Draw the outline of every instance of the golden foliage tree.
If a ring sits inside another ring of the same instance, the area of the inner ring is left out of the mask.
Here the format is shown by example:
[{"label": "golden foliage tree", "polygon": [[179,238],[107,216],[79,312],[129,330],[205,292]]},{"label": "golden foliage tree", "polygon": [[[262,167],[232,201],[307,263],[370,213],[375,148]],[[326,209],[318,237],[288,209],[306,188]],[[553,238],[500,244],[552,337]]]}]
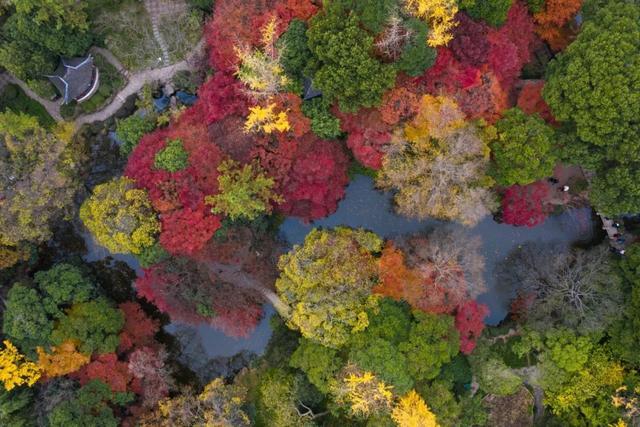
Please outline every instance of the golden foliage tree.
[{"label": "golden foliage tree", "polygon": [[65,375],[77,371],[83,366],[89,363],[90,357],[77,351],[75,343],[71,340],[67,340],[60,345],[52,347],[52,351],[49,355],[42,347],[37,347],[38,359],[38,364],[40,368],[47,377],[55,377]]},{"label": "golden foliage tree", "polygon": [[286,111],[275,111],[276,107],[276,103],[271,103],[264,107],[258,105],[249,109],[249,114],[245,122],[244,129],[246,133],[253,132],[257,132],[261,131],[267,134],[270,134],[276,131],[282,133],[290,130],[291,128]]},{"label": "golden foliage tree", "polygon": [[399,401],[392,411],[391,417],[399,427],[436,427],[438,426],[435,415],[431,412],[422,398],[412,389],[408,394],[400,398]]},{"label": "golden foliage tree", "polygon": [[347,406],[351,415],[358,418],[367,418],[374,415],[378,415],[386,413],[391,409],[394,396],[392,391],[393,387],[378,379],[373,373],[361,370],[359,367],[353,364],[349,364],[342,371],[331,387],[331,391],[334,396],[335,401],[339,404]]},{"label": "golden foliage tree", "polygon": [[238,386],[225,384],[222,378],[216,378],[208,384],[200,394],[196,396],[188,394],[183,394],[169,399],[165,399],[160,402],[156,411],[147,415],[139,422],[142,427],[186,427],[199,426],[232,427],[249,427],[250,419],[242,408],[247,390]]},{"label": "golden foliage tree", "polygon": [[99,243],[114,253],[127,253],[140,254],[144,248],[153,246],[156,241],[155,236],[160,230],[160,224],[153,210],[146,191],[134,188],[132,180],[122,177],[96,187],[92,196],[84,202],[80,209],[80,218]]},{"label": "golden foliage tree", "polygon": [[485,141],[479,136],[476,127],[464,122],[462,113],[453,100],[443,97],[435,97],[426,94],[422,100],[420,110],[413,122],[406,126],[404,135],[396,135],[387,149],[377,181],[377,185],[384,189],[396,191],[395,200],[397,211],[406,216],[422,219],[429,217],[445,220],[455,220],[467,225],[474,225],[487,215],[495,205],[495,201],[489,189],[493,182],[487,175],[489,160],[489,150]]},{"label": "golden foliage tree", "polygon": [[0,380],[4,385],[5,388],[8,392],[17,386],[26,385],[30,387],[36,383],[41,376],[41,371],[36,363],[26,360],[24,355],[20,353],[16,347],[6,339],[3,343],[5,347],[3,350],[0,350]]},{"label": "golden foliage tree", "polygon": [[356,230],[344,227],[339,227],[330,230],[314,229],[307,236],[303,245],[296,245],[289,253],[282,256],[279,261],[280,276],[275,283],[280,298],[289,309],[288,323],[290,327],[301,331],[302,335],[323,345],[336,348],[346,344],[352,332],[364,330],[368,325],[367,309],[375,306],[376,302],[371,293],[372,287],[376,284],[378,271],[374,254],[382,250],[382,241],[376,234],[360,229]]},{"label": "golden foliage tree", "polygon": [[248,47],[236,47],[235,50],[240,63],[236,72],[236,77],[246,85],[249,95],[254,98],[259,99],[268,99],[280,92],[290,83],[280,62],[281,56],[275,47],[277,22],[274,16],[262,29],[261,32],[261,38],[262,50],[254,50]]},{"label": "golden foliage tree", "polygon": [[433,47],[446,45],[453,39],[452,31],[456,24],[454,17],[458,11],[457,0],[406,0],[406,9],[413,15],[426,21],[430,24],[431,30],[427,43]]}]

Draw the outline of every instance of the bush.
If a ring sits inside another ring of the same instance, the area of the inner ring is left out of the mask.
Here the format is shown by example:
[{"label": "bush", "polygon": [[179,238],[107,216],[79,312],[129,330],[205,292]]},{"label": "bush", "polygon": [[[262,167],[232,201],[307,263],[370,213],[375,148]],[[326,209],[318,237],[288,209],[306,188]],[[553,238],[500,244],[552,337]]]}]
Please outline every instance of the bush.
[{"label": "bush", "polygon": [[332,139],[337,138],[341,135],[340,120],[331,114],[330,110],[330,105],[326,99],[322,97],[319,97],[303,102],[302,107],[302,111],[304,115],[311,119],[311,129],[317,136],[323,139]]},{"label": "bush", "polygon": [[178,139],[167,141],[166,147],[157,152],[155,157],[154,168],[161,169],[171,172],[175,172],[184,169],[188,166],[188,154],[184,148],[182,141]]},{"label": "bush", "polygon": [[24,113],[37,119],[40,125],[46,128],[50,128],[55,124],[55,120],[51,117],[43,106],[36,101],[27,96],[20,87],[14,84],[9,84],[4,89],[4,91],[0,92],[0,112],[4,112],[9,109],[15,113]]},{"label": "bush", "polygon": [[503,25],[506,20],[508,12],[512,4],[513,0],[477,0],[473,1],[467,1],[467,6],[463,6],[469,15],[476,20],[483,20],[494,27],[499,27]]},{"label": "bush", "polygon": [[156,124],[154,120],[147,116],[142,116],[138,114],[134,114],[122,120],[118,120],[116,126],[116,137],[123,142],[120,147],[120,151],[123,156],[128,156],[137,145],[142,137],[147,133],[151,132],[155,128]]}]

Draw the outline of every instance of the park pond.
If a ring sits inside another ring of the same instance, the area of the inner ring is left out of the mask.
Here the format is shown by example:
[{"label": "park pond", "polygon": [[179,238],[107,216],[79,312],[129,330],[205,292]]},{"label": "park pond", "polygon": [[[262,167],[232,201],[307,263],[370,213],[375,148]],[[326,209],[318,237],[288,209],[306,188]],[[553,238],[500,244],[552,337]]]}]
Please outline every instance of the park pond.
[{"label": "park pond", "polygon": [[[560,214],[549,217],[544,223],[532,228],[518,227],[497,223],[489,216],[475,227],[468,229],[468,233],[481,239],[485,265],[484,275],[488,290],[477,299],[489,306],[490,314],[486,320],[487,324],[496,325],[505,318],[513,290],[500,288],[495,269],[505,259],[511,251],[527,242],[553,242],[566,245],[592,242],[596,233],[596,225],[590,208],[567,209]],[[391,194],[376,190],[372,179],[358,174],[347,187],[345,196],[335,213],[324,219],[306,224],[295,218],[287,218],[280,227],[280,237],[291,245],[302,243],[308,232],[315,227],[333,227],[342,225],[370,230],[385,238],[426,231],[448,224],[434,220],[416,221],[397,215],[393,211]],[[264,350],[271,334],[269,319],[275,311],[267,303],[263,320],[247,338],[237,339],[225,335],[221,332],[206,325],[194,326],[172,323],[166,326],[165,330],[178,338],[183,348],[183,361],[202,376],[207,377],[226,374],[226,369],[236,370],[231,365],[240,365],[253,355],[260,355]],[[141,270],[136,259],[129,255],[112,255],[104,248],[96,244],[89,234],[85,233],[84,237],[88,250],[84,260],[95,261],[109,256],[126,263],[140,275]]]}]

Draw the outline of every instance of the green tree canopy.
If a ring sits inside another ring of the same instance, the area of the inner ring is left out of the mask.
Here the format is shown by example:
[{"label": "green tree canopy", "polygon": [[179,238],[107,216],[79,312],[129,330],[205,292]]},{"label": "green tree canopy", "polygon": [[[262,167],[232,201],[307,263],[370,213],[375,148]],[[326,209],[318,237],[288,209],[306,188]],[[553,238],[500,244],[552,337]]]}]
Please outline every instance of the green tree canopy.
[{"label": "green tree canopy", "polygon": [[138,144],[140,140],[145,134],[150,132],[154,129],[156,124],[155,121],[148,117],[137,114],[134,114],[126,118],[117,121],[116,131],[116,135],[123,143],[120,147],[120,152],[124,155],[128,156]]},{"label": "green tree canopy", "polygon": [[36,346],[46,346],[49,342],[50,337],[54,324],[54,320],[48,314],[43,303],[41,296],[36,289],[27,286],[21,283],[16,283],[9,291],[7,296],[6,305],[3,315],[3,333],[9,337],[13,343],[19,347],[22,351],[27,352],[34,351]]},{"label": "green tree canopy", "polygon": [[407,359],[407,367],[414,380],[419,381],[432,379],[438,376],[441,367],[452,360],[459,352],[460,338],[454,324],[454,317],[446,315],[438,315],[414,311],[414,316],[417,321],[410,329],[408,341],[402,343],[398,346]]},{"label": "green tree canopy", "polygon": [[16,10],[19,14],[32,14],[37,25],[54,23],[56,28],[60,28],[66,26],[80,30],[85,30],[88,28],[87,17],[85,10],[87,3],[74,0],[9,0],[9,3],[15,6]]},{"label": "green tree canopy", "polygon": [[312,18],[307,34],[309,47],[317,59],[319,66],[314,78],[314,85],[323,92],[323,96],[331,100],[338,100],[341,111],[354,112],[363,107],[373,107],[380,104],[383,93],[395,84],[395,69],[390,65],[383,64],[371,56],[374,38],[359,26],[359,19],[356,14],[345,12],[340,6],[333,3],[326,3],[324,10]]},{"label": "green tree canopy", "polygon": [[280,62],[285,72],[292,80],[298,82],[301,88],[304,77],[309,73],[306,67],[310,64],[313,55],[308,46],[306,33],[307,27],[305,22],[294,18],[290,23],[285,34],[284,32],[278,41],[278,47],[281,53]]},{"label": "green tree canopy", "polygon": [[185,169],[188,165],[189,153],[184,148],[182,141],[177,139],[167,141],[167,142],[164,148],[156,153],[154,165],[155,168],[165,170],[171,172],[176,172]]},{"label": "green tree canopy", "polygon": [[39,243],[50,239],[52,224],[70,213],[74,195],[78,185],[74,170],[77,166],[78,156],[74,146],[43,129],[35,118],[22,114],[10,112],[0,113],[0,182],[0,197],[2,201],[0,212],[0,245],[12,246],[24,241]]},{"label": "green tree canopy", "polygon": [[78,349],[85,354],[102,353],[111,353],[115,351],[119,343],[119,333],[124,325],[124,316],[121,310],[114,308],[105,298],[99,298],[91,301],[73,305],[68,312],[56,325],[51,335],[51,340],[54,345],[61,345],[64,341],[72,339],[80,343]]},{"label": "green tree canopy", "polygon": [[337,350],[325,347],[313,341],[304,338],[300,338],[298,347],[292,355],[289,363],[291,367],[300,369],[306,374],[309,381],[312,384],[322,393],[328,393],[330,381],[341,367],[341,359],[339,358]]},{"label": "green tree canopy", "polygon": [[502,119],[495,124],[497,131],[496,139],[490,145],[494,163],[492,175],[498,184],[508,186],[516,184],[525,185],[552,175],[554,167],[558,160],[553,150],[554,130],[539,117],[526,115],[518,108],[514,108],[505,112]]},{"label": "green tree canopy", "polygon": [[94,295],[95,287],[93,283],[87,279],[77,267],[69,264],[62,263],[56,265],[48,270],[35,273],[34,278],[34,282],[39,288],[43,294],[42,302],[47,313],[54,318],[61,318],[64,314],[64,307],[79,303],[88,301]]},{"label": "green tree canopy", "polygon": [[257,426],[273,426],[310,427],[317,425],[310,417],[301,416],[307,411],[298,409],[298,407],[305,408],[299,403],[302,402],[308,408],[312,407],[319,397],[318,393],[309,390],[309,385],[302,376],[296,376],[276,367],[266,371],[261,377],[258,392],[256,408],[257,412]]},{"label": "green tree canopy", "polygon": [[476,20],[483,20],[494,27],[499,27],[503,25],[506,20],[509,10],[512,4],[513,0],[461,0],[461,9],[465,10],[470,16]]},{"label": "green tree canopy", "polygon": [[50,342],[50,337],[56,322],[66,316],[65,311],[74,304],[88,302],[95,294],[95,285],[87,279],[78,268],[69,264],[61,263],[46,271],[36,272],[34,276],[34,286],[30,287],[21,283],[16,283],[9,291],[4,315],[3,332],[17,345],[25,352],[33,352],[36,346],[47,347]]},{"label": "green tree canopy", "polygon": [[411,18],[402,24],[411,33],[411,37],[405,45],[403,50],[399,58],[394,64],[397,69],[413,77],[417,77],[423,74],[425,70],[433,65],[436,59],[437,51],[424,42],[428,39],[429,31],[428,25],[424,21],[415,18]]},{"label": "green tree canopy", "polygon": [[70,399],[65,400],[54,407],[48,417],[50,427],[79,427],[84,426],[107,427],[115,427],[119,425],[118,421],[109,405],[111,403],[124,403],[128,400],[127,397],[112,392],[108,385],[99,380],[92,380],[84,386],[76,391],[75,395]]},{"label": "green tree canopy", "polygon": [[31,389],[22,387],[14,389],[10,392],[6,391],[4,387],[0,387],[0,425],[15,427],[26,427],[34,425],[33,420],[33,414],[31,408],[33,401],[33,392]]},{"label": "green tree canopy", "polygon": [[218,168],[218,185],[219,193],[205,198],[206,202],[212,206],[212,212],[216,214],[224,214],[231,220],[245,219],[251,221],[255,220],[262,214],[270,213],[272,209],[272,204],[284,200],[272,190],[275,185],[274,179],[268,176],[257,162],[243,165],[232,160],[222,161]]},{"label": "green tree canopy", "polygon": [[117,253],[128,253],[139,254],[146,248],[152,247],[155,242],[155,236],[160,230],[160,224],[150,202],[146,191],[134,188],[133,181],[121,176],[107,183],[96,186],[91,197],[84,202],[80,209],[80,218],[99,243],[111,251]]},{"label": "green tree canopy", "polygon": [[548,80],[542,93],[557,119],[572,123],[575,127],[575,138],[566,138],[565,156],[577,163],[585,164],[595,169],[596,175],[592,188],[592,202],[599,211],[608,215],[613,215],[640,211],[640,190],[638,186],[638,164],[640,160],[640,5],[633,2],[610,1],[586,20],[578,37],[565,51],[549,64]]},{"label": "green tree canopy", "polygon": [[622,309],[623,313],[622,317],[612,325],[608,332],[611,338],[608,344],[614,353],[623,360],[636,366],[640,366],[640,248],[640,244],[635,244],[627,248],[625,255],[620,261],[617,273],[622,277],[625,288],[625,303]]},{"label": "green tree canopy", "polygon": [[[80,15],[53,16],[53,10],[63,3],[52,0],[46,0],[42,3],[38,0],[11,0],[16,3],[17,12],[10,16],[0,29],[0,65],[4,67],[15,76],[26,81],[34,79],[42,79],[44,75],[53,73],[61,56],[73,57],[83,55],[91,45],[93,40],[92,35],[86,29],[86,22],[84,22],[84,12],[80,10]],[[82,10],[82,3],[74,0],[63,0],[68,4],[73,3]],[[54,19],[55,23],[45,22],[50,16]]]},{"label": "green tree canopy", "polygon": [[314,229],[306,237],[303,245],[296,245],[289,253],[282,256],[279,261],[280,276],[275,283],[280,298],[290,309],[288,321],[290,327],[301,331],[302,335],[329,347],[339,347],[345,344],[352,333],[364,330],[368,324],[367,307],[375,306],[375,300],[370,293],[377,280],[377,267],[374,254],[381,251],[382,241],[372,232],[339,227],[331,230]]}]

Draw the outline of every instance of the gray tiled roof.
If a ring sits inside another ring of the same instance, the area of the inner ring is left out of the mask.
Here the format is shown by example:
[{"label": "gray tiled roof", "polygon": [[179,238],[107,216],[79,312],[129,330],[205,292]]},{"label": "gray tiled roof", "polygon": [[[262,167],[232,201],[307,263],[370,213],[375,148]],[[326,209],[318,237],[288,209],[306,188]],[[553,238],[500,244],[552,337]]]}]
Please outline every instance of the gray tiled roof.
[{"label": "gray tiled roof", "polygon": [[63,97],[65,104],[80,97],[89,91],[92,86],[94,73],[94,68],[93,57],[90,55],[86,57],[68,58],[62,58],[60,63],[55,72],[51,75],[47,76],[52,83],[56,87]]}]

